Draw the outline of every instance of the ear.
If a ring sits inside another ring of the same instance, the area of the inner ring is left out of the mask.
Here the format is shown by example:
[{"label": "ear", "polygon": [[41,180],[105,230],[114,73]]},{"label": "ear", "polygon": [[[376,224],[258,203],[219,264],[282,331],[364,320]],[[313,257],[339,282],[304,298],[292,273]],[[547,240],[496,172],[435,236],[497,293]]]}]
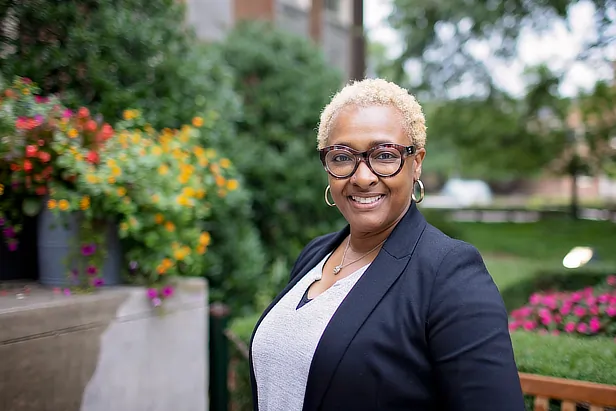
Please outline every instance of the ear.
[{"label": "ear", "polygon": [[419,179],[421,175],[422,171],[422,164],[424,159],[426,155],[426,151],[424,147],[418,150],[414,156],[413,161],[413,166],[414,176],[415,180]]}]

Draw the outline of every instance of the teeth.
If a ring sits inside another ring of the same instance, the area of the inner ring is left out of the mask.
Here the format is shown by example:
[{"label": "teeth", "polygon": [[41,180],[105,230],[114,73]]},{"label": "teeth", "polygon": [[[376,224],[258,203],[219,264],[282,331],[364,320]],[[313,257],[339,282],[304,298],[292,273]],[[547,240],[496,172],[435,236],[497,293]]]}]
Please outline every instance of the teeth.
[{"label": "teeth", "polygon": [[379,200],[382,196],[383,195],[378,195],[380,196],[371,197],[365,198],[367,197],[360,197],[352,196],[353,201],[363,204],[368,204],[373,203]]}]

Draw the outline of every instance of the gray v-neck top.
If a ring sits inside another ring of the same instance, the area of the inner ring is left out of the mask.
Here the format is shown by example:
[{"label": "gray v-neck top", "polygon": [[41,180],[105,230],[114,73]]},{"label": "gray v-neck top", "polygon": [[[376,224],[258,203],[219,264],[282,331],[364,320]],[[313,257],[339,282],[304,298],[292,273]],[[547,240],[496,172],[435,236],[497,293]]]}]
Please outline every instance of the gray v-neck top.
[{"label": "gray v-neck top", "polygon": [[262,320],[255,333],[252,345],[252,357],[257,389],[259,411],[302,411],[306,385],[312,359],[317,346],[326,327],[339,306],[350,291],[369,266],[364,266],[348,276],[339,280],[328,289],[303,305],[299,304],[311,284],[321,279],[323,266],[329,254],[300,280],[288,293],[284,295]]}]

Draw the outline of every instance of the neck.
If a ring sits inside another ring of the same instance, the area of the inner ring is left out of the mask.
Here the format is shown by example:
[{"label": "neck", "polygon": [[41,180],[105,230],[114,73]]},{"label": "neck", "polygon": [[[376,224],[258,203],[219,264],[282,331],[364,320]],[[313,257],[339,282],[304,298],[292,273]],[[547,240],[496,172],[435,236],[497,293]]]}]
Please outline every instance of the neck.
[{"label": "neck", "polygon": [[381,229],[376,231],[367,232],[356,229],[352,226],[350,228],[350,247],[354,252],[359,254],[367,252],[379,244],[385,241],[389,236],[399,222],[407,212],[410,206],[409,202],[409,206],[405,208],[403,213],[394,221]]}]

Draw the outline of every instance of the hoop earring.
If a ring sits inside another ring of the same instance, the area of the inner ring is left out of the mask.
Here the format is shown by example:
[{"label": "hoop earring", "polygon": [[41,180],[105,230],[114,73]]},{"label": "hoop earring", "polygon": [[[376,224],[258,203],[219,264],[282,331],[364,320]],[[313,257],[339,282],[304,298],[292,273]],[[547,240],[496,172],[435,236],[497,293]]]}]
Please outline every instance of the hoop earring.
[{"label": "hoop earring", "polygon": [[419,179],[415,181],[419,184],[420,192],[420,198],[418,199],[416,198],[415,193],[415,183],[413,185],[412,200],[416,202],[416,203],[420,203],[423,201],[425,194],[424,186],[423,182]]},{"label": "hoop earring", "polygon": [[336,205],[334,202],[330,202],[328,196],[328,192],[332,193],[331,192],[331,190],[330,185],[328,185],[325,190],[325,196],[324,194],[326,204],[331,207],[335,206]]}]

